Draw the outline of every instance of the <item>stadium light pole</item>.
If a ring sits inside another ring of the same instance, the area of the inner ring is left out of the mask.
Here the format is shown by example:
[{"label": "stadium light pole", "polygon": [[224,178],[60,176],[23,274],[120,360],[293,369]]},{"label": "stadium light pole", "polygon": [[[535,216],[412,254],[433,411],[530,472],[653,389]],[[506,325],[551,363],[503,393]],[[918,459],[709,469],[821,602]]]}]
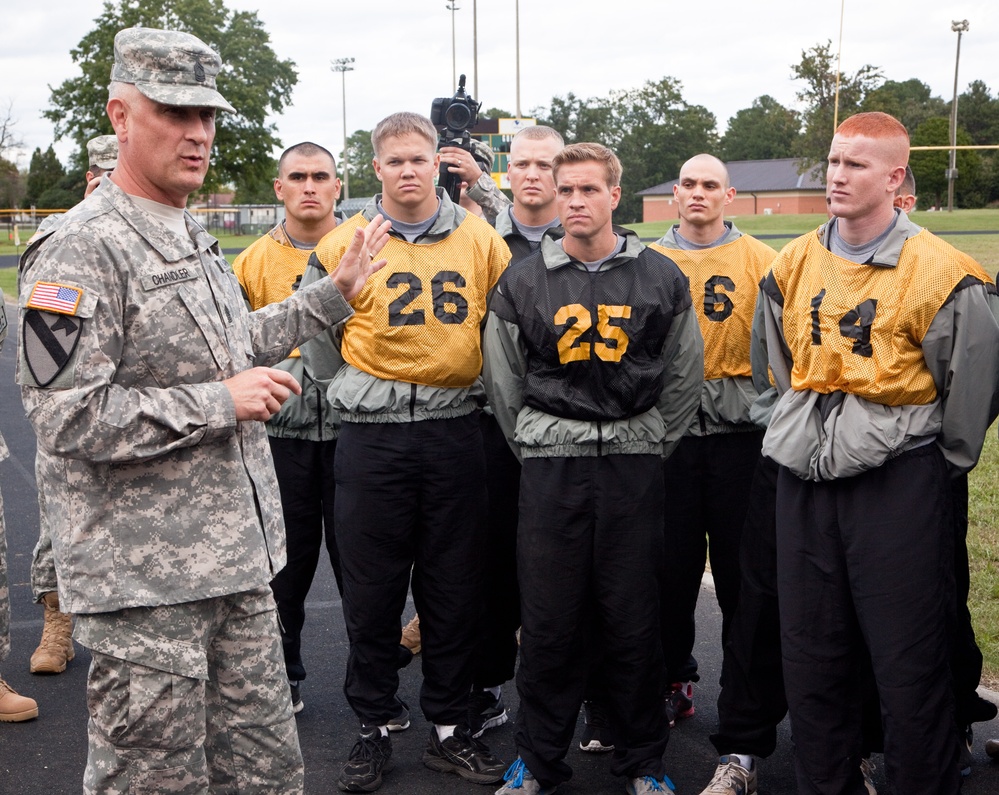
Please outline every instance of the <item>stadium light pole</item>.
[{"label": "stadium light pole", "polygon": [[343,148],[341,169],[343,173],[344,200],[350,199],[349,186],[348,147],[346,113],[345,82],[345,72],[354,70],[353,64],[355,60],[353,57],[344,58],[334,59],[331,63],[331,71],[338,72],[341,74],[342,82],[342,99],[343,131],[344,144]]},{"label": "stadium light pole", "polygon": [[460,8],[457,4],[457,0],[451,0],[446,4],[446,8],[451,11],[452,21],[452,85],[457,86],[456,57],[456,43],[455,13]]},{"label": "stadium light pole", "polygon": [[522,118],[521,107],[521,91],[520,68],[520,35],[519,12],[519,0],[515,1],[515,28],[516,34],[515,38],[516,60],[516,115],[518,119]]},{"label": "stadium light pole", "polygon": [[841,1],[841,13],[838,50],[837,59],[834,109],[833,136],[838,128],[838,118],[841,76],[841,62],[843,31],[843,24],[845,13],[845,0]]},{"label": "stadium light pole", "polygon": [[948,181],[948,212],[953,212],[954,184],[957,177],[956,158],[957,111],[958,107],[958,74],[960,53],[961,35],[969,30],[969,23],[967,19],[959,21],[952,21],[952,31],[958,33],[956,54],[953,96],[950,125],[950,147],[949,167],[946,174]]}]

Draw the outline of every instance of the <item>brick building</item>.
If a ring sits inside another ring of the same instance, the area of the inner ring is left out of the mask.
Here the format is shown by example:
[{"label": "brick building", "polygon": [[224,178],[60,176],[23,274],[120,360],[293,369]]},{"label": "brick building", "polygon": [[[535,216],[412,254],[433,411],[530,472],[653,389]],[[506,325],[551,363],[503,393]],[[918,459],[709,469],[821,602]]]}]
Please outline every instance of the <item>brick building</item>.
[{"label": "brick building", "polygon": [[[819,163],[818,177],[815,166],[799,174],[801,160],[793,158],[735,161],[727,163],[731,184],[738,190],[734,201],[726,209],[726,215],[801,214],[826,212],[824,170]],[[649,222],[678,219],[677,207],[673,195],[675,179],[638,192],[643,198],[643,222]]]}]

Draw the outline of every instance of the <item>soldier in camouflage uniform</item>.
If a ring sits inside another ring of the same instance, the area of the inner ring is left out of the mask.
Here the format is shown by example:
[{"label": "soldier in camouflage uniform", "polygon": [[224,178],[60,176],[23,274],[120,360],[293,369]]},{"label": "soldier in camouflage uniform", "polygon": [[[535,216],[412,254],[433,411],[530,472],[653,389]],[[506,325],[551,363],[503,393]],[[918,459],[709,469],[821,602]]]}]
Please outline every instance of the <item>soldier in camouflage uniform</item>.
[{"label": "soldier in camouflage uniform", "polygon": [[[31,582],[33,598],[43,606],[43,629],[40,643],[30,658],[29,667],[32,674],[57,674],[63,672],[75,655],[72,637],[72,621],[70,616],[60,611],[54,558],[52,552],[51,533],[48,526],[43,493],[39,493],[40,531],[31,566]],[[91,139],[87,145],[89,168],[86,175],[88,183],[84,198],[94,191],[105,174],[110,173],[116,166],[118,154],[118,143],[115,135],[104,135]],[[65,213],[47,217],[40,225],[29,243],[53,232],[65,219]]]},{"label": "soldier in camouflage uniform", "polygon": [[214,88],[221,62],[217,53],[189,34],[132,27],[117,34],[107,110],[121,147],[114,175],[69,214],[58,230],[26,251],[20,276],[20,338],[17,376],[27,414],[37,434],[39,490],[45,490],[62,607],[77,616],[76,639],[93,652],[88,684],[89,752],[83,790],[89,793],[298,793],[303,788],[304,773],[284,670],[275,606],[268,582],[285,565],[285,541],[277,486],[263,424],[299,386],[288,373],[270,368],[311,336],[351,315],[349,301],[383,262],[371,262],[388,233],[381,220],[355,235],[346,259],[348,270],[251,315],[241,301],[239,286],[216,241],[184,209],[188,196],[203,184],[218,110],[234,110]]},{"label": "soldier in camouflage uniform", "polygon": [[[118,153],[117,137],[113,135],[104,135],[91,139],[87,145],[88,157],[90,166],[86,174],[87,184],[84,195],[84,199],[90,195],[100,183],[103,176],[113,170],[116,164]],[[47,216],[39,225],[29,243],[53,231],[62,221],[65,217],[65,213],[57,213]]]},{"label": "soldier in camouflage uniform", "polygon": [[[2,494],[0,494],[0,662],[6,658],[10,649],[10,617],[6,557],[6,541]],[[17,722],[37,717],[38,713],[37,703],[32,699],[17,694],[4,680],[0,678],[0,722]],[[3,293],[0,289],[0,347],[1,349],[7,332],[7,323]],[[1,434],[0,436],[0,462],[8,458],[8,450]]]}]

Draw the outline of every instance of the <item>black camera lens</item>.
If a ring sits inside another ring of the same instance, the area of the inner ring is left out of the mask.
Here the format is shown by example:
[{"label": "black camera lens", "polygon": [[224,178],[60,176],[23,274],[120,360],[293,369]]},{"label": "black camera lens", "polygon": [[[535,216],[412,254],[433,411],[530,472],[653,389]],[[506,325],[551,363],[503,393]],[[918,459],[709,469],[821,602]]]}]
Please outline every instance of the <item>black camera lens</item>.
[{"label": "black camera lens", "polygon": [[471,126],[472,116],[471,108],[466,104],[459,102],[453,102],[447,109],[444,116],[444,120],[449,129],[456,130],[464,130]]}]

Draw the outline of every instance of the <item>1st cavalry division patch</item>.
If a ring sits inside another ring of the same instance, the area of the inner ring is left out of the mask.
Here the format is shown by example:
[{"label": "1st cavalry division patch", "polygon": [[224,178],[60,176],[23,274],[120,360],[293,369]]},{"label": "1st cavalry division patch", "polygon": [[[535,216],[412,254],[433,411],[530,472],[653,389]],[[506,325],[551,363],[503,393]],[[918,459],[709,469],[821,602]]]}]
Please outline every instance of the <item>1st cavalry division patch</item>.
[{"label": "1st cavalry division patch", "polygon": [[23,333],[25,361],[38,387],[45,387],[52,383],[70,361],[82,331],[82,320],[75,316],[84,292],[81,288],[49,282],[36,282],[25,305]]}]

